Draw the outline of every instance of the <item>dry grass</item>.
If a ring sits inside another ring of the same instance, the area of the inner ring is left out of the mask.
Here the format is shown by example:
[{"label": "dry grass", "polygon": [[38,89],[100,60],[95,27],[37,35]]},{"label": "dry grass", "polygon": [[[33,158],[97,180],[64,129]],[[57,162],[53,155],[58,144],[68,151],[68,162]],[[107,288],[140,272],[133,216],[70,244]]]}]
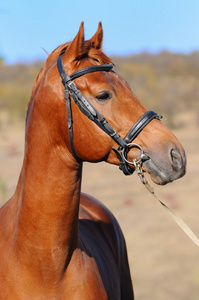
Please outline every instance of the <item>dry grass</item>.
[{"label": "dry grass", "polygon": [[[170,217],[154,199],[144,188],[136,176],[125,177],[116,167],[103,163],[100,164],[85,164],[83,175],[83,183],[82,190],[87,193],[91,194],[100,200],[111,209],[119,221],[123,230],[127,243],[131,271],[134,285],[136,300],[199,300],[199,250],[185,235],[177,226]],[[199,235],[199,224],[198,220],[199,208],[199,128],[193,127],[187,127],[187,129],[180,130],[175,132],[177,136],[184,146],[186,150],[188,159],[188,166],[187,173],[185,177],[173,183],[163,187],[154,187],[160,198],[172,208],[186,221],[195,232]],[[20,123],[9,123],[4,115],[4,122],[1,122],[0,133],[0,205],[13,194],[15,188],[22,164],[24,143],[24,126]]]}]

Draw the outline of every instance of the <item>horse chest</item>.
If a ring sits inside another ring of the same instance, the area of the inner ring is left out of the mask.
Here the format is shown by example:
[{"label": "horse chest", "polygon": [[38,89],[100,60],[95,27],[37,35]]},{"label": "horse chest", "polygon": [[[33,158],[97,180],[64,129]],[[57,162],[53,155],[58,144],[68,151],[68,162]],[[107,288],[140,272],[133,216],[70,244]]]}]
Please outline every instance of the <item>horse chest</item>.
[{"label": "horse chest", "polygon": [[[65,272],[64,278],[56,285],[55,284],[53,288],[51,285],[38,284],[33,280],[27,280],[27,276],[22,276],[19,281],[19,274],[17,274],[17,278],[14,279],[12,275],[8,281],[8,275],[1,279],[1,283],[4,286],[0,288],[0,299],[3,300],[14,299],[23,300],[27,299],[38,300],[64,300],[68,299],[73,300],[93,300],[97,299],[104,300],[117,300],[120,293],[118,291],[113,294],[113,290],[111,293],[111,297],[109,297],[102,280],[101,275],[94,259],[86,257],[85,253],[81,253],[79,257],[75,254],[71,262]],[[110,274],[108,271],[107,278],[108,278]],[[112,283],[116,281],[112,278]],[[117,290],[117,285],[114,289]]]}]

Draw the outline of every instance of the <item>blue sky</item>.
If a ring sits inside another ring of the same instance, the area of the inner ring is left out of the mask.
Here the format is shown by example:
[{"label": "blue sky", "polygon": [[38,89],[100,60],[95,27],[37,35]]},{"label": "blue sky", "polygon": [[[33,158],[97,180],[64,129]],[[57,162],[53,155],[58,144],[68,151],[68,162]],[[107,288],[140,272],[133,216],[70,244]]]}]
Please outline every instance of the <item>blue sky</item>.
[{"label": "blue sky", "polygon": [[190,52],[199,49],[199,0],[138,0],[100,0],[96,1],[92,0],[58,0],[54,1],[50,0],[8,0],[0,0],[0,55],[3,56],[7,63],[14,63],[20,61],[29,61],[40,58],[45,59],[46,55],[42,49],[42,46],[49,53],[60,44],[73,39],[77,32],[82,20],[85,24],[85,36],[88,40],[95,33],[99,21],[102,21],[104,32],[104,50],[107,55],[115,54],[124,55],[144,51],[157,52],[164,49],[176,52]]}]

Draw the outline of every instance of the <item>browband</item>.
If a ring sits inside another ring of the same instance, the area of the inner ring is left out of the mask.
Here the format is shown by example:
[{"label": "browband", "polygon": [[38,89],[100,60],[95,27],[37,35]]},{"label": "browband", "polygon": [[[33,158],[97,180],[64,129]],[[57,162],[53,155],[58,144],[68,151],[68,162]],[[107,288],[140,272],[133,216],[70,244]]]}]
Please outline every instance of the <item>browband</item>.
[{"label": "browband", "polygon": [[112,64],[103,64],[105,65],[100,65],[92,66],[81,69],[74,72],[69,76],[71,80],[73,80],[86,74],[91,73],[97,72],[99,71],[103,71],[110,72],[108,71],[112,70],[113,66]]}]

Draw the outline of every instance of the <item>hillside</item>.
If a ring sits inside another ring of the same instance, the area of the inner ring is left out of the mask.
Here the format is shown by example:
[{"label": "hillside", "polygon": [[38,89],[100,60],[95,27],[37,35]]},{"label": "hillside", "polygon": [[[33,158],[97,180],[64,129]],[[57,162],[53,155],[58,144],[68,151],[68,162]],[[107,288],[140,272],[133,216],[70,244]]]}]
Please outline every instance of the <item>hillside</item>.
[{"label": "hillside", "polygon": [[[155,110],[163,115],[168,126],[172,128],[187,126],[187,121],[183,117],[183,112],[193,112],[192,121],[197,127],[199,124],[199,91],[198,87],[199,69],[199,52],[194,52],[188,55],[180,54],[176,54],[164,51],[154,55],[148,53],[144,53],[123,57],[112,57],[116,67],[116,71],[124,77],[130,85],[133,91],[144,104],[150,109]],[[0,109],[8,112],[11,118],[16,117],[20,117],[24,118],[28,101],[31,93],[32,86],[37,74],[43,65],[43,62],[35,62],[31,64],[18,64],[6,66],[1,61],[0,68]]]}]

